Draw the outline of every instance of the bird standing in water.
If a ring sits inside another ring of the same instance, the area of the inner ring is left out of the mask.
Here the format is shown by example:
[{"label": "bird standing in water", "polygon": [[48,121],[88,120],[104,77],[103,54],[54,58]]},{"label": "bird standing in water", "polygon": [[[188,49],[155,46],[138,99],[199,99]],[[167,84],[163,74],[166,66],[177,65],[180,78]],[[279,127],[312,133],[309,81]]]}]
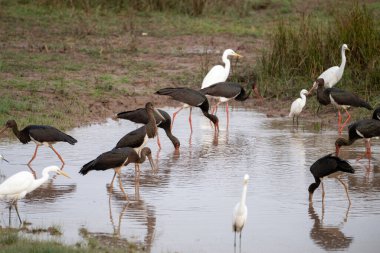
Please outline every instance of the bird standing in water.
[{"label": "bird standing in water", "polygon": [[321,183],[322,187],[322,201],[324,201],[325,194],[324,187],[322,180],[325,177],[333,177],[337,179],[343,186],[345,190],[347,198],[351,205],[351,201],[348,193],[348,189],[346,185],[340,178],[341,172],[354,173],[355,171],[350,164],[346,161],[338,157],[331,155],[333,154],[329,154],[319,159],[313,164],[311,165],[310,170],[315,180],[315,182],[311,184],[308,189],[309,193],[309,201],[312,202],[313,195],[314,191],[318,188]]},{"label": "bird standing in water", "polygon": [[34,153],[31,159],[28,163],[29,166],[35,158],[37,154],[38,148],[43,145],[50,147],[58,157],[64,165],[65,163],[60,154],[54,149],[53,145],[57,142],[67,142],[72,145],[73,145],[78,141],[71,136],[70,136],[51,126],[41,125],[30,125],[24,128],[23,130],[19,131],[17,124],[15,120],[8,120],[6,123],[4,129],[0,130],[0,134],[6,130],[6,129],[11,128],[16,137],[24,144],[25,144],[31,141],[35,142],[36,148]]},{"label": "bird standing in water", "polygon": [[248,212],[246,204],[247,184],[248,184],[249,176],[248,174],[245,174],[243,182],[243,190],[240,202],[237,203],[234,209],[233,216],[233,230],[235,234],[234,241],[234,246],[236,246],[236,233],[239,233],[240,243],[240,248],[241,246],[241,236],[242,230],[246,222],[247,216],[247,212]]},{"label": "bird standing in water", "polygon": [[9,212],[9,218],[10,220],[12,206],[14,206],[20,222],[22,225],[22,222],[18,211],[17,202],[20,199],[25,197],[25,195],[33,191],[39,187],[49,179],[49,172],[54,172],[60,175],[65,176],[69,178],[69,176],[57,166],[50,166],[43,169],[42,173],[42,177],[38,179],[35,179],[34,175],[30,172],[25,171],[19,172],[10,177],[3,182],[0,186],[0,199],[5,199],[10,201]]}]

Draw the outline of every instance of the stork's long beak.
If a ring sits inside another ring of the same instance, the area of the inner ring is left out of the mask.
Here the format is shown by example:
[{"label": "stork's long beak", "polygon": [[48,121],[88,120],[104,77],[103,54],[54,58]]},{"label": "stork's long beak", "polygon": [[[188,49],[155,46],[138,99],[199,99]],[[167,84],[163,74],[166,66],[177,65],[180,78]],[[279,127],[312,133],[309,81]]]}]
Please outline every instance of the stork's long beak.
[{"label": "stork's long beak", "polygon": [[155,171],[156,169],[155,165],[154,164],[154,160],[153,162],[152,155],[150,154],[147,156],[151,166],[152,170]]},{"label": "stork's long beak", "polygon": [[317,82],[314,82],[313,85],[309,91],[308,90],[307,96],[310,96],[312,93],[317,87]]},{"label": "stork's long beak", "polygon": [[6,126],[4,127],[0,130],[0,134],[1,134],[9,127]]},{"label": "stork's long beak", "polygon": [[65,172],[61,170],[59,170],[58,169],[57,174],[64,176],[68,178],[70,178],[70,176]]},{"label": "stork's long beak", "polygon": [[158,110],[154,108],[154,113],[156,113],[156,114],[161,120],[165,120],[165,119],[162,115]]},{"label": "stork's long beak", "polygon": [[239,58],[242,58],[243,56],[239,54],[235,53],[232,55],[235,56]]},{"label": "stork's long beak", "polygon": [[338,156],[339,156],[340,148],[337,144],[336,146],[336,150],[335,155]]},{"label": "stork's long beak", "polygon": [[312,202],[313,197],[313,193],[310,193],[309,191],[309,202]]}]

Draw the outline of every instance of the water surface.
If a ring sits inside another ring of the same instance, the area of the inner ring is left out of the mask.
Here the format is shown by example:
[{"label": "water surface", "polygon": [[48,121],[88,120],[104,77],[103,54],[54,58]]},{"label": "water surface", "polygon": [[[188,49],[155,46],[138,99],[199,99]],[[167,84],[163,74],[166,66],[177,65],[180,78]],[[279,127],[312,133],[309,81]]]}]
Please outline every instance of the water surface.
[{"label": "water surface", "polygon": [[[288,118],[268,118],[264,115],[244,108],[234,108],[230,118],[230,125],[227,131],[224,109],[220,108],[219,112],[221,131],[216,137],[209,122],[198,109],[193,110],[193,134],[189,135],[188,110],[183,110],[176,119],[173,131],[181,142],[180,155],[175,155],[173,147],[163,130],[159,131],[163,148],[159,152],[155,139],[148,142],[159,170],[152,173],[148,162],[142,165],[140,179],[136,181],[134,175],[134,166],[129,165],[123,169],[123,183],[131,201],[126,202],[116,183],[112,194],[106,189],[113,176],[113,170],[102,172],[91,172],[85,176],[77,174],[81,166],[101,153],[110,150],[123,135],[140,126],[128,121],[109,121],[75,129],[67,132],[79,141],[74,147],[66,143],[57,143],[55,147],[67,162],[64,169],[72,178],[57,177],[19,202],[20,215],[35,227],[59,226],[64,234],[57,239],[70,244],[83,240],[79,230],[84,228],[93,235],[137,242],[145,245],[148,252],[233,252],[232,211],[241,196],[243,175],[247,172],[250,176],[247,199],[248,219],[243,231],[241,252],[317,252],[332,251],[355,252],[377,252],[380,245],[377,232],[380,225],[380,213],[379,140],[373,140],[373,158],[370,163],[366,160],[356,161],[356,157],[364,151],[363,141],[359,141],[351,148],[342,147],[342,157],[348,159],[356,170],[356,174],[342,177],[348,183],[352,204],[349,208],[343,187],[336,180],[330,179],[325,180],[326,199],[324,209],[321,200],[320,188],[316,191],[313,206],[309,205],[307,187],[314,181],[308,169],[315,160],[334,151],[334,141],[338,137],[335,129],[324,129],[317,131],[303,125],[301,118],[299,130],[294,130]],[[26,164],[34,153],[35,144],[23,145],[16,140],[1,140],[0,151],[11,163],[0,162],[0,181],[19,171],[28,170]],[[50,149],[42,147],[32,166],[39,176],[43,168],[49,165],[60,165],[60,161]],[[8,226],[8,213],[6,203],[0,202],[0,226]],[[18,226],[17,216],[13,212],[12,226]],[[165,108],[170,114],[174,108]]]}]

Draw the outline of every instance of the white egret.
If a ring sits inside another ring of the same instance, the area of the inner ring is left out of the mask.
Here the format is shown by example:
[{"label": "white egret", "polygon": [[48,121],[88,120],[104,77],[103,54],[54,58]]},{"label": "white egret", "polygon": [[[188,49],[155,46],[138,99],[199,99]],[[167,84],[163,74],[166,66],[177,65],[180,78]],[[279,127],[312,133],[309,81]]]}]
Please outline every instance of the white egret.
[{"label": "white egret", "polygon": [[236,204],[233,214],[233,230],[235,233],[234,242],[234,246],[236,246],[236,233],[239,232],[240,234],[240,246],[241,244],[241,234],[247,218],[247,210],[246,201],[247,187],[249,176],[248,174],[245,174],[243,182],[243,190],[240,202]]},{"label": "white egret", "polygon": [[49,172],[56,172],[57,174],[69,177],[64,171],[60,170],[60,168],[56,166],[49,166],[44,168],[42,172],[42,177],[36,180],[34,176],[31,172],[25,171],[19,172],[10,177],[3,182],[0,186],[0,199],[4,199],[10,201],[9,212],[9,216],[10,218],[12,204],[14,206],[16,211],[21,224],[22,222],[18,210],[17,205],[17,201],[22,198],[24,198],[26,194],[31,192],[39,187],[49,179]]},{"label": "white egret", "polygon": [[305,89],[302,89],[300,93],[300,98],[298,98],[292,103],[289,115],[289,117],[293,117],[293,126],[294,124],[294,119],[296,116],[297,120],[297,128],[298,126],[298,120],[299,116],[303,109],[306,103],[306,96],[308,93],[309,92]]},{"label": "white egret", "polygon": [[226,49],[223,54],[222,59],[225,64],[224,68],[222,65],[217,65],[211,68],[211,69],[204,78],[202,84],[202,89],[208,87],[213,84],[221,82],[225,82],[227,80],[230,70],[230,68],[231,64],[229,58],[228,60],[228,56],[242,57],[242,56],[238,54],[231,49]]},{"label": "white egret", "polygon": [[346,62],[345,50],[349,50],[347,44],[343,44],[341,48],[341,55],[342,61],[340,66],[335,66],[331,67],[323,72],[318,78],[323,78],[325,82],[324,88],[330,88],[340,81],[343,75],[344,70]]}]

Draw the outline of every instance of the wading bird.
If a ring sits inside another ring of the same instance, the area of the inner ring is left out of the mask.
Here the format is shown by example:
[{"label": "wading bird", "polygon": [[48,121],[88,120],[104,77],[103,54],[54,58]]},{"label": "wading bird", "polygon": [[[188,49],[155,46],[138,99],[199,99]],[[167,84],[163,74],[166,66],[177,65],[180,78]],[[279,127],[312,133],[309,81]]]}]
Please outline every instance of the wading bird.
[{"label": "wading bird", "polygon": [[128,196],[124,190],[121,180],[120,173],[123,166],[126,166],[130,163],[135,163],[137,166],[136,173],[139,174],[139,164],[142,164],[146,159],[147,156],[153,171],[155,168],[154,163],[151,154],[151,150],[147,147],[143,148],[140,155],[132,148],[128,147],[111,150],[100,155],[95,159],[91,161],[84,165],[79,172],[80,174],[85,175],[90,171],[94,170],[98,171],[102,171],[110,169],[114,169],[115,172],[111,182],[110,187],[112,190],[114,180],[117,174],[118,176],[120,190],[124,193],[126,199],[128,200]]},{"label": "wading bird", "polygon": [[241,233],[239,234],[240,242],[240,247],[241,245],[241,234],[247,218],[247,209],[246,202],[247,186],[249,178],[249,174],[245,174],[243,182],[243,189],[241,198],[240,202],[237,203],[234,209],[233,216],[233,230],[235,235],[234,238],[234,246],[236,246],[236,232]]},{"label": "wading bird", "polygon": [[324,177],[333,177],[337,179],[343,186],[345,190],[349,202],[351,205],[351,201],[348,193],[348,189],[345,183],[340,178],[341,172],[354,173],[355,171],[348,162],[336,156],[332,156],[332,154],[329,154],[319,159],[313,164],[311,165],[310,170],[316,182],[311,184],[308,189],[309,193],[309,201],[312,202],[313,195],[314,191],[318,188],[321,183],[322,185],[322,201],[324,201],[325,193],[323,183],[322,181]]},{"label": "wading bird", "polygon": [[366,148],[365,156],[369,159],[371,158],[371,147],[370,142],[371,138],[380,136],[380,121],[376,117],[376,111],[375,111],[372,119],[367,119],[359,120],[353,123],[348,126],[348,139],[342,138],[338,138],[335,143],[336,149],[336,155],[339,155],[339,153],[341,146],[349,146],[353,144],[356,140],[360,139],[364,139]]},{"label": "wading bird", "polygon": [[205,88],[213,84],[220,82],[225,82],[227,79],[229,75],[231,64],[229,58],[228,60],[228,56],[242,57],[242,56],[236,53],[231,49],[226,49],[223,54],[222,59],[225,64],[224,68],[222,65],[217,65],[211,68],[211,69],[204,78],[202,84],[201,89]]},{"label": "wading bird", "polygon": [[[332,88],[324,88],[324,79],[317,79],[312,88],[309,92],[310,93],[315,89],[317,89],[317,99],[321,105],[326,105],[332,103],[334,107],[338,109],[338,132],[341,133],[343,129],[349,121],[351,117],[347,110],[350,107],[362,107],[371,110],[373,109],[370,104],[358,97],[357,95],[344,90],[339,89],[334,87]],[[347,118],[343,124],[341,124],[342,120],[342,115],[341,117],[340,109],[344,109],[346,113]]]},{"label": "wading bird", "polygon": [[300,98],[298,98],[292,103],[290,111],[289,116],[293,118],[293,126],[294,124],[294,119],[296,116],[297,122],[297,128],[298,126],[298,119],[306,103],[306,96],[308,93],[309,92],[305,89],[302,89],[300,93]]},{"label": "wading bird", "polygon": [[249,84],[245,90],[240,84],[232,82],[220,82],[209,86],[200,90],[201,93],[219,99],[212,111],[215,114],[220,103],[226,102],[226,106],[227,120],[228,122],[229,118],[228,101],[232,99],[239,101],[243,101],[247,100],[253,90],[258,98],[262,98],[258,91],[257,86],[255,81],[250,86]]},{"label": "wading bird", "polygon": [[219,130],[218,122],[220,122],[216,116],[209,113],[210,106],[208,100],[205,95],[195,90],[188,88],[182,87],[180,88],[164,88],[159,90],[155,92],[155,94],[162,95],[168,95],[173,99],[183,103],[183,105],[175,112],[173,114],[172,126],[173,126],[176,115],[184,108],[190,107],[190,111],[189,120],[191,131],[192,133],[192,122],[191,117],[192,107],[199,107],[204,115],[211,121],[212,121],[214,125],[215,131]]},{"label": "wading bird", "polygon": [[49,179],[49,172],[55,172],[59,175],[63,175],[64,176],[69,177],[64,171],[60,170],[60,168],[56,166],[50,166],[43,169],[42,173],[42,177],[36,180],[34,176],[31,172],[24,171],[17,173],[5,180],[0,186],[0,199],[5,199],[10,201],[9,212],[9,220],[11,216],[11,211],[12,205],[14,206],[19,219],[20,223],[22,223],[18,210],[17,203],[18,200],[25,197],[26,194],[31,192],[39,187]]},{"label": "wading bird", "polygon": [[[166,134],[173,144],[173,145],[178,152],[180,145],[180,144],[179,140],[172,134],[171,129],[171,118],[169,114],[165,111],[160,109],[157,109],[160,114],[164,119],[162,120],[160,116],[158,114],[154,114],[157,127],[164,129],[164,130]],[[129,120],[135,123],[146,124],[148,124],[149,121],[148,114],[145,108],[141,108],[131,111],[127,111],[118,113],[115,117],[115,118],[120,119],[124,119]],[[157,142],[160,149],[161,149],[161,145],[160,143],[158,133],[157,136]]]},{"label": "wading bird", "polygon": [[153,138],[157,136],[157,127],[155,119],[154,112],[156,112],[158,117],[162,120],[165,118],[154,108],[152,103],[148,102],[145,107],[145,112],[146,110],[148,120],[147,124],[127,134],[121,138],[118,142],[115,147],[116,148],[130,147],[135,149],[138,154],[140,154],[141,149],[145,146],[149,138]]},{"label": "wading bird", "polygon": [[325,80],[324,87],[327,88],[331,88],[338,83],[341,79],[342,78],[346,62],[346,58],[345,53],[346,50],[350,50],[346,44],[343,44],[341,48],[341,57],[342,61],[340,66],[335,66],[331,67],[323,72],[318,78],[319,79],[321,78]]},{"label": "wading bird", "polygon": [[0,134],[6,130],[6,129],[11,128],[16,137],[24,144],[25,144],[31,141],[35,142],[36,148],[34,153],[31,159],[28,163],[29,166],[35,158],[37,154],[38,148],[43,145],[50,147],[59,158],[63,164],[65,163],[60,154],[54,149],[53,145],[57,142],[67,142],[72,145],[73,145],[78,141],[71,136],[70,136],[51,126],[41,125],[30,125],[24,128],[23,130],[19,131],[17,124],[14,120],[8,120],[6,123],[4,129],[0,130]]}]

